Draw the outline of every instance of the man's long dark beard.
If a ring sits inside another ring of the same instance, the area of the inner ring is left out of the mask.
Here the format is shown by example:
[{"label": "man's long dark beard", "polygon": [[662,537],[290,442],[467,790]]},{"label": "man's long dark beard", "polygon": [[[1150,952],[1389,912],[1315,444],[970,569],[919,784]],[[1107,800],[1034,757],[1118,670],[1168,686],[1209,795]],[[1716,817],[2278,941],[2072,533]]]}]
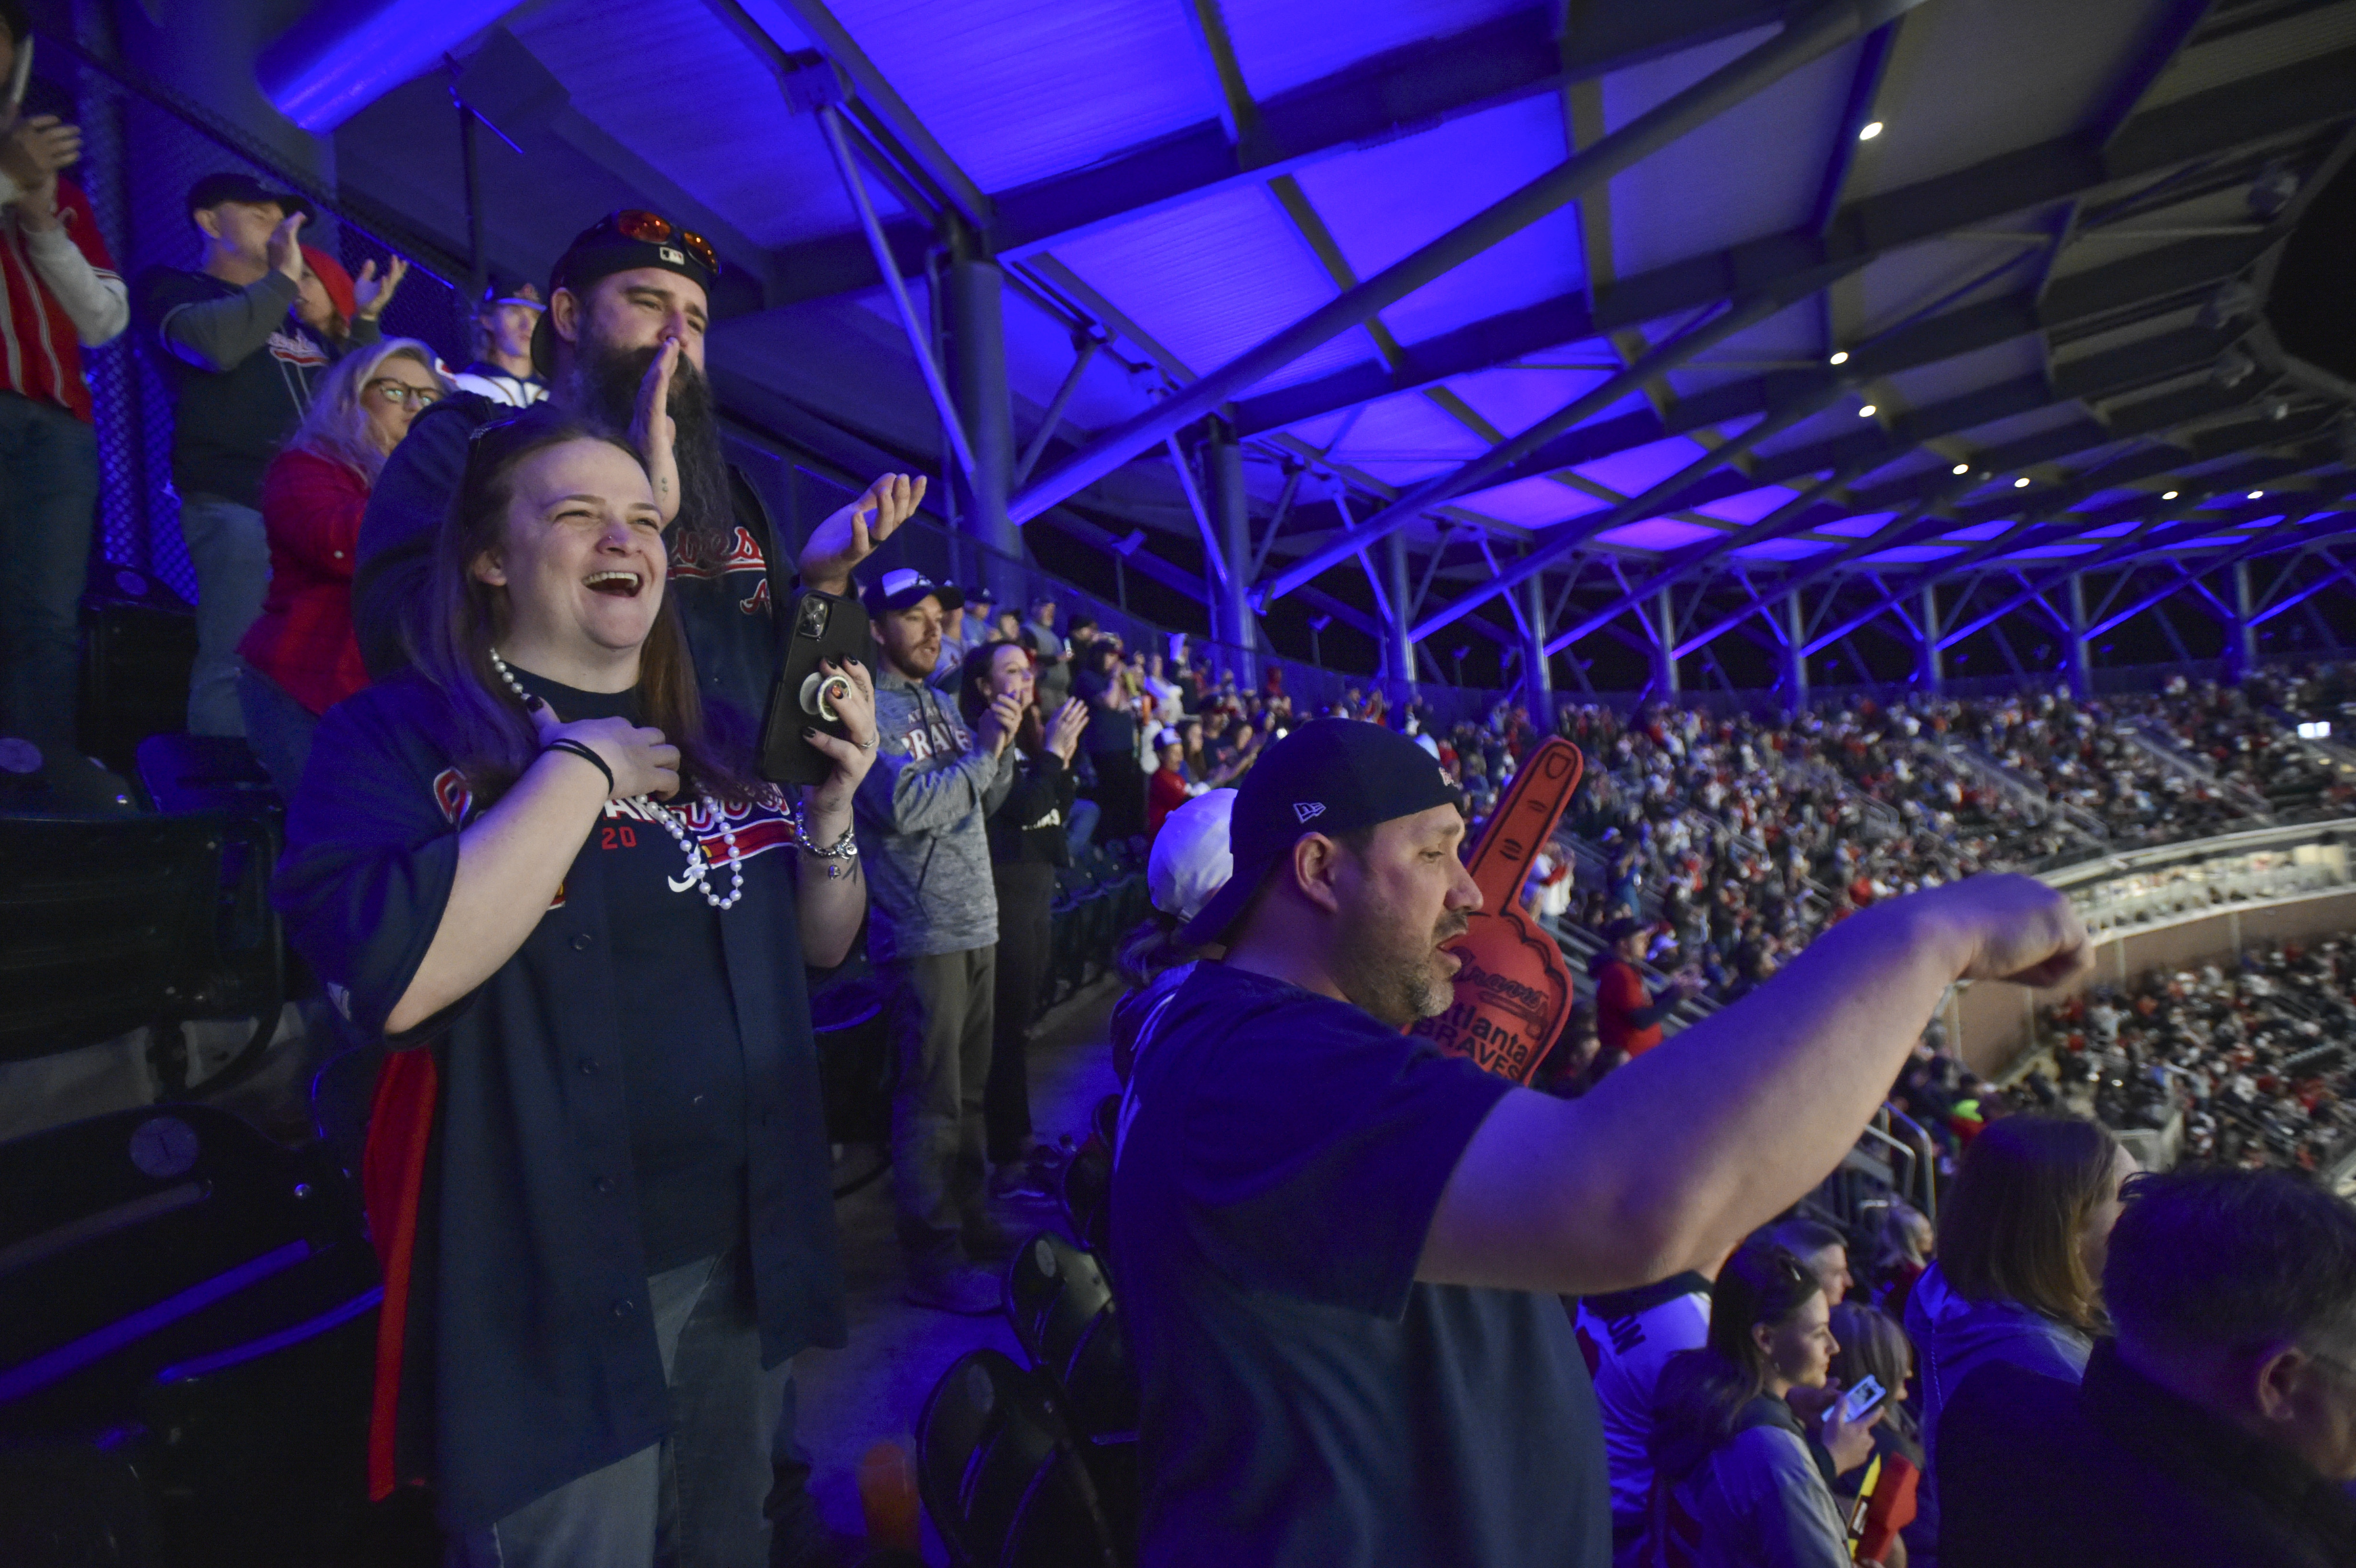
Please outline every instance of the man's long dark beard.
[{"label": "man's long dark beard", "polygon": [[[709,382],[683,355],[673,373],[669,402],[675,432],[674,453],[681,488],[680,507],[669,528],[675,554],[686,559],[711,559],[726,554],[734,528],[734,502]],[[659,348],[616,349],[584,343],[554,395],[564,406],[596,416],[626,437],[634,419],[640,388]]]}]

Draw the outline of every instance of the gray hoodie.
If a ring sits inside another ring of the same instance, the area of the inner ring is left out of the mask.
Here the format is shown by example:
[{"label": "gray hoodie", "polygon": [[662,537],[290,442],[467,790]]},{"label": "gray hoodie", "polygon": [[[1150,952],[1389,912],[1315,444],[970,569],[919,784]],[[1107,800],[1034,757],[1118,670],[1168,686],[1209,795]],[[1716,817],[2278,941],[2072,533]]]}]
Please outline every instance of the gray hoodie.
[{"label": "gray hoodie", "polygon": [[1783,1400],[1762,1394],[1743,1411],[1737,1433],[1712,1451],[1682,1482],[1655,1491],[1653,1535],[1637,1560],[1644,1564],[1688,1562],[1696,1568],[1846,1568],[1850,1562],[1846,1527],[1796,1418]]},{"label": "gray hoodie", "polygon": [[1935,1472],[1938,1422],[1944,1406],[1967,1374],[1990,1362],[2004,1362],[2074,1384],[2080,1382],[2094,1343],[2088,1335],[2018,1303],[2004,1301],[1976,1302],[1965,1299],[1945,1282],[1942,1269],[1934,1263],[1913,1286],[1907,1304],[1905,1326],[1922,1360],[1922,1437],[1927,1456],[1926,1477]]},{"label": "gray hoodie", "polygon": [[855,825],[870,887],[869,955],[875,962],[976,949],[996,943],[998,914],[984,820],[1004,799],[1014,783],[1014,747],[995,757],[980,749],[945,696],[884,666],[875,673],[878,753],[855,798]]}]

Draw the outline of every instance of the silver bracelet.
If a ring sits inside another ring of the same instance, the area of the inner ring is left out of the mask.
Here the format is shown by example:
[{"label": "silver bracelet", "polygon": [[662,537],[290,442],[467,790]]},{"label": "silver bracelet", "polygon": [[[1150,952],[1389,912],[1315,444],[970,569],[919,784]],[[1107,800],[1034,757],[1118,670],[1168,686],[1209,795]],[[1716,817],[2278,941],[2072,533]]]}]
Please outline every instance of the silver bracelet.
[{"label": "silver bracelet", "polygon": [[860,855],[855,837],[855,827],[847,827],[842,834],[831,846],[820,847],[809,838],[798,822],[796,827],[797,844],[805,852],[820,859],[838,860],[853,860]]}]

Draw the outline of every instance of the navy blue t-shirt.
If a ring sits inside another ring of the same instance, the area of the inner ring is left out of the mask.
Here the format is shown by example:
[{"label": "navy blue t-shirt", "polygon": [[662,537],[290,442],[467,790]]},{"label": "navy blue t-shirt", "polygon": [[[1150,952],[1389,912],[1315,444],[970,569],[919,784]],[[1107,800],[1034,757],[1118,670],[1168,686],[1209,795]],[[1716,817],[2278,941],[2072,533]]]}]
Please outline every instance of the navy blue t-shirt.
[{"label": "navy blue t-shirt", "polygon": [[1139,1369],[1144,1490],[1143,1568],[1449,1564],[1452,1568],[1604,1568],[1612,1557],[1607,1483],[1599,1412],[1569,1316],[1556,1296],[1417,1283],[1414,1276],[1433,1213],[1465,1146],[1511,1083],[1385,1027],[1357,1008],[1263,976],[1205,962],[1144,1020],[1122,1113],[1112,1190],[1113,1252],[1126,1335]]},{"label": "navy blue t-shirt", "polygon": [[[687,853],[641,799],[607,802],[589,840],[599,855],[608,905],[640,1230],[650,1274],[730,1251],[745,1232],[744,1059],[718,926],[724,917],[689,880]],[[519,679],[567,722],[600,718],[639,720],[637,691],[609,694],[581,691],[519,669]],[[701,800],[673,800],[666,807],[684,827],[709,830],[709,805]],[[724,861],[707,864],[708,885],[724,899],[733,885]],[[744,850],[747,825],[731,816]]]}]

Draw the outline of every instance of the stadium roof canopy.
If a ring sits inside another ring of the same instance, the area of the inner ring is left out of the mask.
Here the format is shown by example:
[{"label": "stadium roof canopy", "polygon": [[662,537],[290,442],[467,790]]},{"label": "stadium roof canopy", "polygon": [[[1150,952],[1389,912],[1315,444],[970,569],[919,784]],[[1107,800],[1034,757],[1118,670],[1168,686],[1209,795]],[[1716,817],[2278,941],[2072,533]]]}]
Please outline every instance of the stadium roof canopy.
[{"label": "stadium roof canopy", "polygon": [[[2266,308],[2285,247],[2356,146],[2356,0],[1863,0],[1785,6],[1749,0],[540,0],[448,39],[463,91],[499,135],[480,156],[493,258],[533,275],[588,216],[635,197],[710,232],[736,272],[711,357],[732,408],[786,434],[939,463],[943,432],[827,129],[837,126],[919,317],[948,261],[988,255],[1001,263],[1016,449],[1033,454],[1010,511],[1098,545],[1119,539],[1150,576],[1199,584],[1210,541],[1168,437],[1214,413],[1243,442],[1257,605],[1387,603],[1371,543],[1394,528],[1408,541],[1416,639],[1462,622],[1501,641],[1537,606],[1553,651],[1691,584],[1733,584],[1762,603],[1816,582],[1862,582],[1897,605],[1931,576],[2040,573],[2299,545],[2347,530],[2356,386],[2304,357]],[[447,235],[465,232],[455,139],[415,128],[447,122],[449,75],[350,88],[337,145],[340,177]]]}]

